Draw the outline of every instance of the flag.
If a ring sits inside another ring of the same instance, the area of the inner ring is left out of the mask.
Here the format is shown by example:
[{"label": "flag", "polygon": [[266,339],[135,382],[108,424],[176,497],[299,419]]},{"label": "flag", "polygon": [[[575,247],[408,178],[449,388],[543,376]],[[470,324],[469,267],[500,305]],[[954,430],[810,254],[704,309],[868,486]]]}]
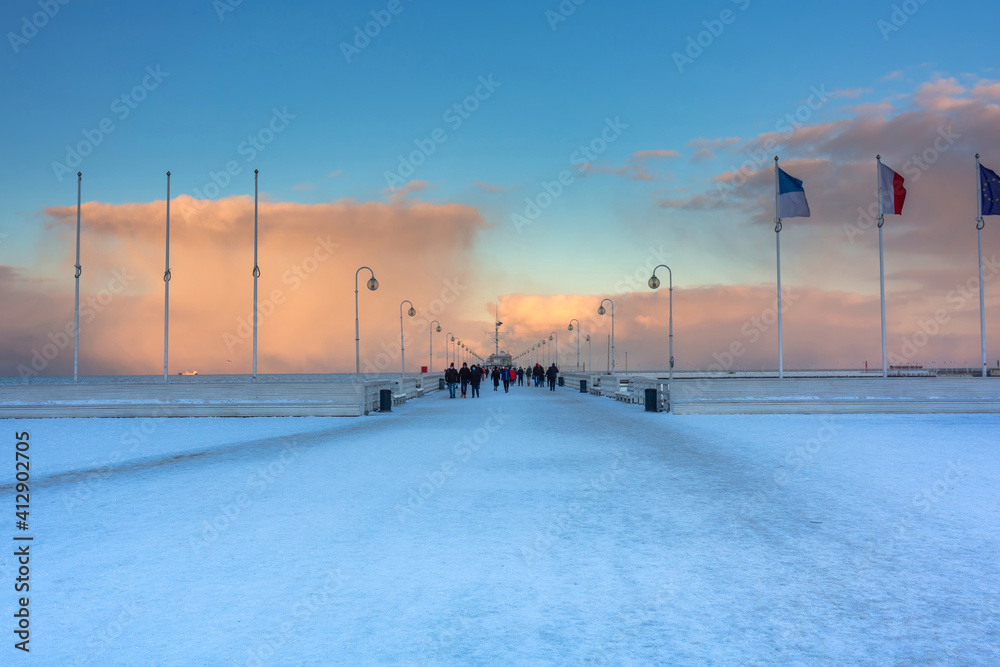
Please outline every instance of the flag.
[{"label": "flag", "polygon": [[897,215],[901,214],[907,191],[903,186],[904,178],[880,161],[879,166],[881,179],[880,208],[882,214],[893,214]]},{"label": "flag", "polygon": [[1000,177],[993,171],[980,164],[981,211],[983,215],[1000,215]]},{"label": "flag", "polygon": [[801,217],[810,217],[810,210],[805,195],[802,181],[791,176],[781,169],[777,167],[778,173],[778,218]]}]

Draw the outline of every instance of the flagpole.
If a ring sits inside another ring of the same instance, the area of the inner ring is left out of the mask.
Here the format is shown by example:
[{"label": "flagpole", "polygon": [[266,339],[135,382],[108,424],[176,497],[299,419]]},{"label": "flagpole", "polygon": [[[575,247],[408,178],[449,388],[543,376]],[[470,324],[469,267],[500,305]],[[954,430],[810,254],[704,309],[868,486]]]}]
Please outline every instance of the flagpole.
[{"label": "flagpole", "polygon": [[984,227],[984,222],[982,214],[982,199],[983,195],[982,180],[982,175],[980,165],[980,156],[977,152],[976,157],[976,175],[978,187],[977,198],[977,226],[978,248],[979,270],[979,287],[980,309],[982,366],[982,377],[987,377],[985,321],[984,284],[983,276],[982,231]]},{"label": "flagpole", "polygon": [[165,285],[164,318],[164,382],[168,382],[168,342],[169,298],[169,283],[171,279],[171,275],[169,258],[170,244],[170,179],[171,173],[166,171],[167,179],[166,220],[166,248],[164,280]]},{"label": "flagpole", "polygon": [[777,268],[777,301],[778,331],[779,379],[783,379],[783,352],[782,319],[781,282],[780,257],[780,232],[782,228],[780,215],[779,200],[778,156],[775,156],[775,222],[776,244]]},{"label": "flagpole", "polygon": [[79,307],[80,285],[80,278],[82,271],[80,263],[81,219],[81,202],[82,172],[78,172],[78,195],[77,218],[76,241],[75,284],[75,305],[74,328],[74,382],[78,382],[78,361],[79,339]]},{"label": "flagpole", "polygon": [[883,234],[884,214],[882,208],[882,191],[883,187],[882,178],[880,155],[877,155],[878,189],[878,209],[879,213],[878,218],[879,242],[880,276],[881,314],[882,377],[887,379],[887,362],[885,296],[883,249]]},{"label": "flagpole", "polygon": [[258,170],[255,169],[255,202],[254,235],[253,304],[253,350],[252,379],[256,382],[257,372],[258,308],[258,280],[260,273],[258,262]]}]

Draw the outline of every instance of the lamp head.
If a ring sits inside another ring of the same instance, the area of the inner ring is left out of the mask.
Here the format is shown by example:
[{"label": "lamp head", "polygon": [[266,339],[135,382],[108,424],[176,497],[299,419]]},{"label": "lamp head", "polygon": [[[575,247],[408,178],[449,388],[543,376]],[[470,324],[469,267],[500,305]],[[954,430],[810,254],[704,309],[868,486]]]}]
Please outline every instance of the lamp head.
[{"label": "lamp head", "polygon": [[436,328],[436,332],[440,333],[441,331],[442,333],[442,328],[439,324]]},{"label": "lamp head", "polygon": [[657,289],[661,283],[659,279],[654,275],[648,280],[648,286],[652,289]]},{"label": "lamp head", "polygon": [[373,275],[367,282],[367,286],[370,291],[374,291],[378,289],[379,283]]},{"label": "lamp head", "polygon": [[589,342],[590,342],[591,339],[589,333],[586,337],[586,341]]},{"label": "lamp head", "polygon": [[456,337],[452,336],[451,335],[450,342],[455,342],[455,338]]},{"label": "lamp head", "polygon": [[598,314],[601,315],[605,315],[606,311],[606,309],[601,305],[598,310]]},{"label": "lamp head", "polygon": [[571,322],[568,326],[568,330],[571,331],[573,331],[573,326]]},{"label": "lamp head", "polygon": [[554,340],[553,339],[553,337],[551,334],[548,339],[550,341]]},{"label": "lamp head", "polygon": [[416,310],[411,306],[408,310],[407,312],[410,317],[411,317],[415,316],[416,312]]}]

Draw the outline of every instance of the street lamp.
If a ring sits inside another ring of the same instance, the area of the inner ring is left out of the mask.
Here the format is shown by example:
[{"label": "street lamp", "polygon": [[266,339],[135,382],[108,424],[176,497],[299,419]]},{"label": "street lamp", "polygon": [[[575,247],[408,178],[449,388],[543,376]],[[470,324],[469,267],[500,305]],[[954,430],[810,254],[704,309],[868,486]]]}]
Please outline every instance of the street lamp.
[{"label": "street lamp", "polygon": [[[429,359],[428,372],[433,374],[433,337],[432,335],[435,329],[429,325]],[[442,328],[437,320],[433,320],[430,324],[432,325],[436,323],[437,324],[436,331],[440,333],[442,330]]]},{"label": "street lamp", "polygon": [[611,331],[611,373],[615,374],[615,347],[614,324],[614,304],[612,300],[606,298],[601,303],[598,310],[598,314],[603,316],[606,312],[603,303],[608,301],[611,305],[611,320],[612,324]]},{"label": "street lamp", "polygon": [[576,367],[579,372],[580,368],[580,324],[578,319],[572,318],[568,327],[569,331],[574,331],[573,322],[577,322],[577,362]]},{"label": "street lamp", "polygon": [[593,372],[592,366],[591,345],[591,336],[588,334],[586,337],[586,342],[588,342],[588,367],[591,368],[591,372]]},{"label": "street lamp", "polygon": [[674,364],[674,358],[672,348],[673,333],[672,320],[672,271],[667,265],[661,264],[654,268],[653,273],[648,282],[648,286],[655,291],[660,285],[660,281],[656,276],[656,270],[661,267],[668,269],[669,301],[669,362],[668,381],[672,379],[672,375]]},{"label": "street lamp", "polygon": [[356,381],[360,381],[360,357],[359,334],[358,299],[358,275],[360,271],[365,269],[369,270],[371,277],[367,282],[367,286],[370,291],[374,291],[378,289],[379,284],[372,270],[368,266],[363,266],[358,269],[356,273],[355,287],[356,315]]},{"label": "street lamp", "polygon": [[545,346],[547,341],[543,338],[540,342],[542,351],[541,353],[543,364],[547,369],[548,363],[548,350]]},{"label": "street lamp", "polygon": [[453,334],[449,331],[446,335],[446,368],[449,367],[449,360],[448,362],[449,354],[450,342],[453,342],[455,340]]},{"label": "street lamp", "polygon": [[412,303],[408,300],[403,300],[400,304],[399,310],[400,314],[401,347],[401,378],[405,378],[405,350],[404,343],[403,320],[402,304],[406,303],[410,304],[407,314],[411,317],[415,316],[416,311]]},{"label": "street lamp", "polygon": [[557,366],[559,362],[559,352],[558,335],[556,331],[551,332],[548,340],[551,341],[553,340],[553,336],[555,336],[555,349],[554,362]]}]

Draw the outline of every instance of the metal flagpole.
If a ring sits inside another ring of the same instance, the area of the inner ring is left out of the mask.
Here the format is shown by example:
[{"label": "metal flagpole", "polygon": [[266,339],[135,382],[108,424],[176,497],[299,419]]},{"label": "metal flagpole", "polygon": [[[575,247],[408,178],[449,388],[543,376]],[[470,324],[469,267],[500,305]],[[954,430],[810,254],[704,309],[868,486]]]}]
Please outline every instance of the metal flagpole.
[{"label": "metal flagpole", "polygon": [[881,334],[882,356],[882,368],[883,378],[887,378],[887,361],[885,299],[884,272],[883,245],[883,235],[884,213],[882,209],[882,192],[883,188],[880,155],[877,155],[878,189],[878,213],[880,275],[881,313]]},{"label": "metal flagpole", "polygon": [[258,280],[260,273],[258,262],[258,170],[255,169],[255,201],[254,234],[253,303],[253,348],[252,379],[256,382],[257,370],[258,313]]},{"label": "metal flagpole", "polygon": [[80,278],[82,271],[80,260],[81,220],[81,194],[82,172],[78,172],[78,196],[77,219],[76,242],[75,285],[74,348],[74,382],[78,382],[78,361],[79,339],[79,310]]},{"label": "metal flagpole", "polygon": [[985,322],[984,287],[983,274],[982,243],[982,230],[984,227],[984,222],[982,214],[982,204],[983,190],[981,181],[982,179],[980,165],[980,155],[976,153],[976,175],[978,187],[977,198],[977,228],[978,244],[979,266],[979,286],[980,308],[981,334],[982,368],[982,377],[987,377]]},{"label": "metal flagpole", "polygon": [[779,198],[778,156],[775,156],[775,222],[776,244],[777,270],[777,299],[779,370],[779,379],[783,379],[783,343],[782,320],[781,283],[780,258],[780,232],[782,228],[780,215]]},{"label": "metal flagpole", "polygon": [[169,299],[169,283],[171,279],[169,256],[170,247],[169,243],[170,239],[170,181],[171,171],[166,172],[167,178],[166,221],[166,248],[164,280],[165,285],[164,320],[164,381],[168,382],[168,339]]}]

